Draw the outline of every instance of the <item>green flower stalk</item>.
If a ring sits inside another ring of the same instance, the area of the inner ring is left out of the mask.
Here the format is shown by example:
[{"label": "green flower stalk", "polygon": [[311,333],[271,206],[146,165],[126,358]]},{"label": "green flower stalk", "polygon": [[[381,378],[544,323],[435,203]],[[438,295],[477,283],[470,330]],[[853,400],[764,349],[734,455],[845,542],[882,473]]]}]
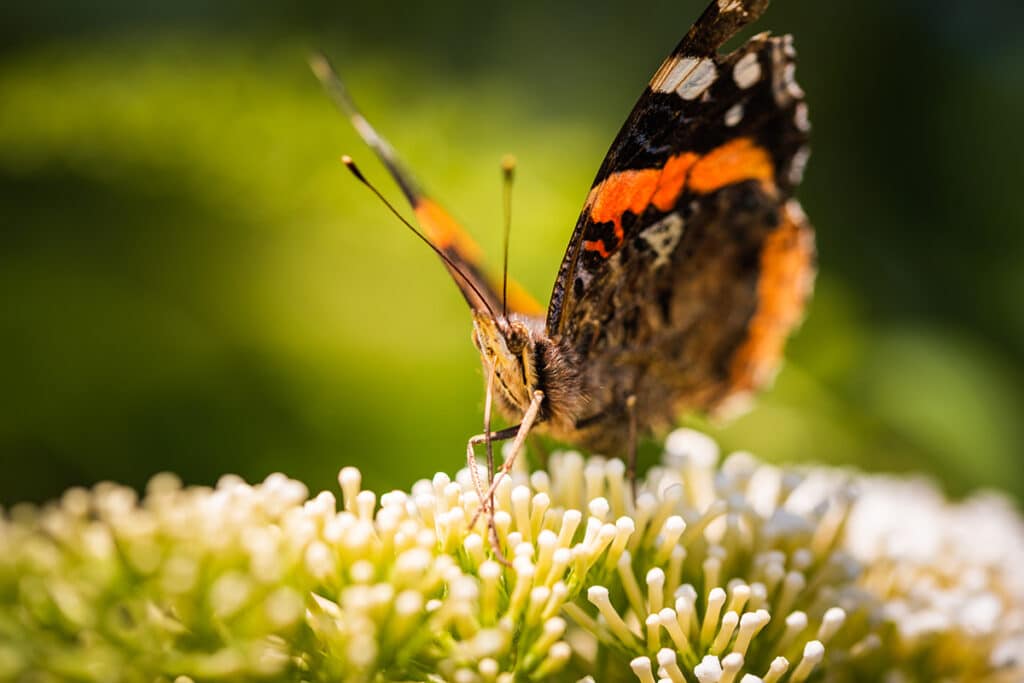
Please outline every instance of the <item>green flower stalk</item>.
[{"label": "green flower stalk", "polygon": [[803,681],[1024,681],[1024,522],[1006,501],[990,495],[952,506],[928,483],[853,475],[826,469],[777,468],[738,452],[719,462],[716,444],[696,432],[681,429],[668,436],[662,464],[646,474],[634,501],[622,461],[566,452],[552,456],[547,471],[517,472],[498,486],[494,520],[503,557],[494,556],[484,517],[469,526],[481,504],[467,469],[379,496],[362,488],[359,471],[346,467],[339,475],[341,497],[325,491],[310,499],[304,485],[277,473],[256,486],[227,475],[213,488],[183,487],[173,475],[157,475],[140,501],[131,489],[108,484],[68,491],[59,501],[42,507],[15,506],[0,520],[0,681],[442,681],[496,683],[531,680],[720,683],[799,683]]}]

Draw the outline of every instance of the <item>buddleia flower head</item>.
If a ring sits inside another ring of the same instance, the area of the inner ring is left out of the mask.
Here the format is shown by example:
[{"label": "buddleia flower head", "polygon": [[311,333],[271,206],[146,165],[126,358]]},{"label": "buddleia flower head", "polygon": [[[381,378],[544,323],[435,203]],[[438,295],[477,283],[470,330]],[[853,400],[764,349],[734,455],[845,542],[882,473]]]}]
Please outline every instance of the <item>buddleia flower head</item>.
[{"label": "buddleia flower head", "polygon": [[305,486],[278,473],[253,486],[229,475],[212,488],[183,486],[173,475],[157,475],[142,496],[110,483],[72,491],[43,507],[15,506],[0,520],[0,680],[169,681],[241,680],[503,682],[531,680],[732,683],[823,681],[1023,681],[1024,583],[1021,573],[1023,522],[1006,501],[990,496],[951,506],[930,484],[863,476],[819,468],[779,468],[739,452],[720,460],[713,440],[683,429],[668,436],[661,463],[638,482],[635,498],[621,461],[565,451],[552,456],[543,471],[515,473],[497,485],[494,515],[482,514],[472,472],[442,475],[379,496],[363,488],[358,470],[346,467],[339,474],[340,495],[327,491],[310,498]]}]

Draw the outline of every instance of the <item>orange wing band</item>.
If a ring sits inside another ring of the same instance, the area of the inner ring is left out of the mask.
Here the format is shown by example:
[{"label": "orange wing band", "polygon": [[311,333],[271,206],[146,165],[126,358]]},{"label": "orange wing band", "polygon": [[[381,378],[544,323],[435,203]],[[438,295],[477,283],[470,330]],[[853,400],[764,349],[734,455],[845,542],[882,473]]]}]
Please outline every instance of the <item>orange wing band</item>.
[{"label": "orange wing band", "polygon": [[700,158],[690,171],[688,186],[692,191],[699,193],[709,193],[729,185],[748,180],[758,180],[766,184],[774,182],[774,167],[766,150],[756,144],[749,138],[739,138],[717,148]]},{"label": "orange wing band", "polygon": [[671,210],[685,189],[702,194],[710,193],[729,185],[747,180],[757,180],[767,184],[774,183],[774,168],[768,153],[750,138],[739,138],[701,155],[691,152],[683,152],[669,158],[662,168],[628,170],[612,174],[592,189],[588,200],[590,220],[596,224],[612,222],[617,243],[610,247],[602,239],[583,241],[583,249],[596,252],[603,258],[608,258],[624,241],[622,219],[627,211],[640,216],[650,205],[665,213]]},{"label": "orange wing band", "polygon": [[[464,262],[476,267],[482,263],[482,251],[478,244],[460,227],[457,221],[438,204],[430,199],[420,198],[414,208],[415,214],[427,237],[437,247],[449,253],[454,252],[456,262]],[[510,280],[508,288],[508,310],[527,315],[542,315],[546,309],[515,281]],[[491,279],[489,287],[492,296],[496,298],[500,295],[501,281]]]},{"label": "orange wing band", "polygon": [[427,237],[439,248],[445,250],[454,249],[463,260],[476,265],[481,261],[482,255],[481,249],[476,243],[440,205],[429,199],[421,198],[414,207],[415,214]]},{"label": "orange wing band", "polygon": [[766,238],[760,258],[760,272],[757,284],[757,309],[750,323],[746,339],[737,351],[731,365],[731,384],[736,391],[748,391],[756,389],[770,382],[780,363],[783,346],[788,335],[801,320],[806,302],[811,294],[815,271],[813,234],[799,206],[794,200],[785,206],[782,213],[782,223]]}]

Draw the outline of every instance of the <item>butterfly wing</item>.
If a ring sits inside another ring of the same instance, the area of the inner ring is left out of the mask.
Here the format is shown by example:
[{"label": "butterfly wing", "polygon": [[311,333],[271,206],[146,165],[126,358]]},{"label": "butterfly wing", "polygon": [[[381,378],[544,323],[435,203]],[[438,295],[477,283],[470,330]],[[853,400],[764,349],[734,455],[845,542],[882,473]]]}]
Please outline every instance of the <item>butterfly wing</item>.
[{"label": "butterfly wing", "polygon": [[601,429],[610,438],[589,441],[594,447],[612,449],[618,444],[626,396],[635,396],[643,427],[670,421],[680,409],[714,410],[769,380],[775,370],[785,338],[799,319],[813,279],[813,232],[792,196],[807,158],[807,115],[802,92],[794,80],[795,54],[790,37],[756,36],[731,54],[718,55],[718,47],[765,10],[767,0],[716,0],[709,7],[658,70],[615,139],[589,193],[556,280],[547,317],[548,333],[582,360],[594,414],[580,424],[612,424]]},{"label": "butterfly wing", "polygon": [[[426,194],[410,172],[406,168],[389,142],[377,132],[357,107],[345,86],[324,55],[317,54],[310,60],[313,70],[341,110],[350,120],[356,131],[374,152],[387,169],[412,207],[425,236],[448,258],[451,264],[445,264],[467,302],[473,310],[483,313],[502,310],[501,281],[488,276],[483,266],[482,251],[473,239],[441,205]],[[509,280],[506,310],[532,316],[543,315],[543,307],[516,282]]]}]

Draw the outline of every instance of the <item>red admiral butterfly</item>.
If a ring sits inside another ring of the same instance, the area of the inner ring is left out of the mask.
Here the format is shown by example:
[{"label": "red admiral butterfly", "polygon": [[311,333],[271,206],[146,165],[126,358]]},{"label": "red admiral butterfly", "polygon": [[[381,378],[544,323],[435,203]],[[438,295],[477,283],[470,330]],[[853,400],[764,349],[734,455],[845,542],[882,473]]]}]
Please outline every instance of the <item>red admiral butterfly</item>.
[{"label": "red admiral butterfly", "polygon": [[505,473],[530,428],[542,429],[557,438],[606,454],[629,455],[631,476],[636,434],[665,428],[684,412],[723,413],[773,378],[785,339],[799,321],[812,288],[815,258],[812,229],[794,196],[807,159],[808,117],[802,91],[794,79],[795,55],[791,36],[757,35],[730,54],[718,54],[718,47],[765,11],[768,0],[714,0],[654,75],[611,146],[588,195],[561,265],[546,312],[513,282],[510,290],[483,275],[479,248],[440,206],[425,195],[399,162],[391,146],[366,122],[323,57],[312,65],[359,132],[391,172],[414,209],[427,241],[441,256],[472,310],[476,343],[498,408],[520,425],[471,439],[468,454],[472,463],[474,444],[517,436]]}]

